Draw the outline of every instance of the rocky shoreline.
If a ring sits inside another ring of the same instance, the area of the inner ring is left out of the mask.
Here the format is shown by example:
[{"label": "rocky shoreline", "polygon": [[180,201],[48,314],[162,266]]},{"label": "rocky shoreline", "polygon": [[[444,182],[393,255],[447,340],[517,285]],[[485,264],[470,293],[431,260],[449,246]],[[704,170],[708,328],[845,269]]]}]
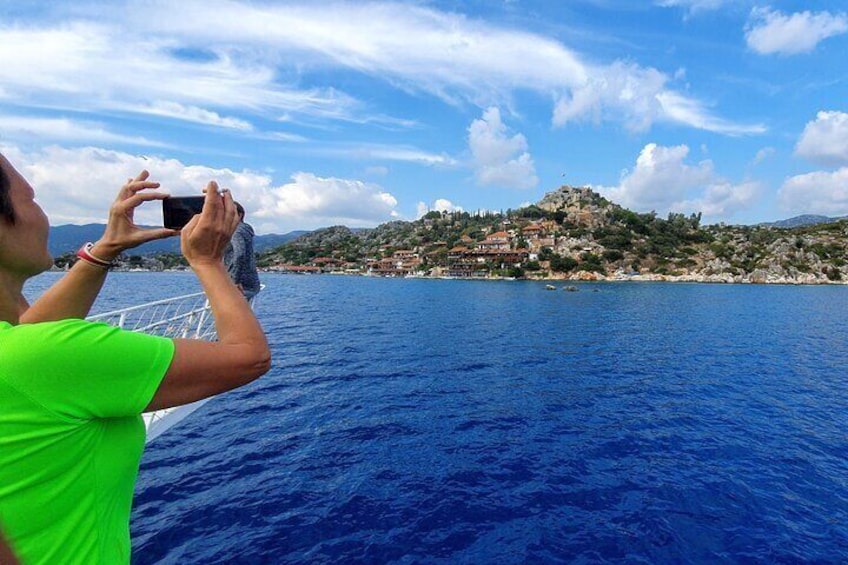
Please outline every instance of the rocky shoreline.
[{"label": "rocky shoreline", "polygon": [[630,275],[618,274],[607,276],[592,272],[578,272],[571,276],[543,279],[538,280],[588,281],[623,282],[629,281],[638,282],[670,282],[693,283],[726,284],[766,284],[789,285],[846,285],[848,281],[842,280],[831,280],[824,276],[815,276],[810,274],[797,278],[793,278],[765,273],[754,273],[747,275],[733,275],[726,273],[706,275],[698,274],[671,275],[659,274],[636,274]]}]

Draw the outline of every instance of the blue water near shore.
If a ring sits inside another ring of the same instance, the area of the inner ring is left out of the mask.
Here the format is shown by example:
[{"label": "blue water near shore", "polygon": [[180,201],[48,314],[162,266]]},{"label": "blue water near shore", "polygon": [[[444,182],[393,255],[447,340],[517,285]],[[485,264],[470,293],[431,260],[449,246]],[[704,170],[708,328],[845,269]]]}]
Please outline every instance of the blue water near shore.
[{"label": "blue water near shore", "polygon": [[[579,284],[579,292],[545,291],[544,283],[374,279],[343,277],[266,275],[258,311],[274,353],[273,371],[256,383],[213,400],[149,446],[142,461],[132,522],[133,564],[221,563],[402,564],[845,562],[848,547],[848,287],[738,286],[647,283]],[[190,274],[111,274],[100,310],[196,289]]]}]

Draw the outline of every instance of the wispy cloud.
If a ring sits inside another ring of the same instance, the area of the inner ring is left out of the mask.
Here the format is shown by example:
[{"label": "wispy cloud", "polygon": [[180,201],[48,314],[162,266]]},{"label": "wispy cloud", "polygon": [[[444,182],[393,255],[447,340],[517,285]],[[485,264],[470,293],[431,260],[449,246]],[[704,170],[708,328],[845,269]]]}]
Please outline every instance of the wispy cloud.
[{"label": "wispy cloud", "polygon": [[786,14],[767,7],[757,7],[752,10],[745,32],[748,47],[760,54],[779,54],[790,55],[812,52],[820,42],[828,38],[848,32],[848,17],[845,13],[833,14],[827,11],[815,13],[808,11]]},{"label": "wispy cloud", "polygon": [[656,0],[655,5],[663,7],[678,7],[683,8],[687,11],[687,15],[695,15],[699,13],[718,9],[722,7],[733,3],[736,0]]},{"label": "wispy cloud", "polygon": [[643,68],[631,63],[618,62],[604,68],[599,68],[591,74],[593,78],[558,101],[554,109],[553,122],[555,126],[561,126],[573,121],[591,121],[597,123],[614,120],[623,123],[626,129],[636,132],[645,132],[657,121],[682,124],[695,128],[733,136],[765,133],[765,125],[736,123],[718,117],[711,113],[702,102],[669,89],[667,85],[671,79],[663,73],[651,68]]},{"label": "wispy cloud", "polygon": [[[220,44],[214,58],[206,60],[187,60],[175,56],[172,47],[181,43],[185,38],[157,34],[153,29],[140,33],[130,27],[132,22],[112,21],[106,23],[72,22],[43,27],[0,24],[0,59],[8,63],[0,66],[0,81],[4,86],[3,95],[6,100],[30,106],[71,107],[80,110],[117,110],[166,115],[171,118],[210,122],[231,127],[244,124],[213,119],[220,114],[215,109],[302,113],[324,117],[343,117],[356,102],[349,97],[332,89],[297,89],[276,82],[276,70],[269,60],[244,55]],[[170,17],[164,10],[156,15],[156,7],[143,21],[152,22]],[[120,9],[109,9],[105,15],[114,16],[120,13]],[[167,101],[152,106],[150,100]]]},{"label": "wispy cloud", "polygon": [[763,134],[767,131],[767,127],[761,123],[741,124],[719,118],[707,112],[701,103],[672,92],[665,92],[657,95],[657,100],[662,106],[665,114],[670,120],[688,124],[703,130],[734,136]]},{"label": "wispy cloud", "polygon": [[648,129],[661,113],[663,109],[657,97],[664,90],[669,77],[654,69],[646,69],[633,64],[615,63],[609,67],[600,69],[582,84],[574,88],[559,99],[554,109],[553,120],[554,125],[561,126],[576,120],[588,120],[599,124],[604,118],[622,119],[629,130],[642,131]]},{"label": "wispy cloud", "polygon": [[139,136],[129,136],[111,131],[107,125],[94,121],[63,118],[49,118],[0,115],[0,128],[7,134],[14,132],[19,138],[28,139],[50,139],[55,142],[76,143],[98,143],[122,145],[128,144],[155,147],[165,147],[165,144]]},{"label": "wispy cloud", "polygon": [[769,146],[761,149],[757,152],[752,162],[753,165],[757,165],[774,156],[776,152],[775,148]]},{"label": "wispy cloud", "polygon": [[345,144],[334,147],[324,147],[312,150],[315,154],[363,160],[378,160],[416,163],[427,166],[446,167],[457,167],[460,163],[456,159],[444,153],[433,153],[412,146],[396,145],[385,145],[369,143]]},{"label": "wispy cloud", "polygon": [[255,128],[247,121],[232,117],[224,117],[215,112],[194,106],[185,106],[176,102],[159,101],[149,105],[136,106],[132,108],[139,113],[161,116],[224,128],[246,131],[250,131]]},{"label": "wispy cloud", "polygon": [[[704,105],[669,88],[670,79],[659,70],[629,62],[587,63],[578,51],[552,38],[422,6],[390,2],[262,4],[222,0],[213,4],[196,0],[174,2],[129,0],[106,11],[98,4],[76,6],[73,17],[51,23],[9,22],[0,24],[0,82],[4,99],[23,105],[134,111],[237,130],[258,126],[243,114],[298,121],[346,120],[400,129],[415,125],[408,118],[377,115],[353,95],[303,78],[319,76],[329,68],[364,74],[404,91],[431,94],[450,104],[509,105],[516,91],[531,89],[557,100],[552,116],[555,126],[579,120],[621,120],[631,130],[645,130],[657,119],[720,132],[755,128],[727,123],[709,113]],[[663,96],[681,99],[698,112],[673,112],[658,100]]]}]

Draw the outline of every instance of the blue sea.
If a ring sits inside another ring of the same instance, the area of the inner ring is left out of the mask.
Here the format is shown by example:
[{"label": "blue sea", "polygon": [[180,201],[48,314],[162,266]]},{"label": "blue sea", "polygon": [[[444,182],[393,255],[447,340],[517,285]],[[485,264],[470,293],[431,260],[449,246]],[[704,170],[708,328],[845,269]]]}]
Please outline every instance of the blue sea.
[{"label": "blue sea", "polygon": [[[273,369],[262,380],[213,400],[150,445],[142,460],[131,526],[134,564],[537,564],[560,563],[756,563],[843,562],[848,560],[848,287],[822,287],[637,283],[584,283],[574,292],[545,290],[545,283],[264,275],[257,311],[273,350]],[[191,274],[112,273],[95,310],[101,311],[198,289]],[[34,295],[57,275],[45,274],[27,288]]]}]

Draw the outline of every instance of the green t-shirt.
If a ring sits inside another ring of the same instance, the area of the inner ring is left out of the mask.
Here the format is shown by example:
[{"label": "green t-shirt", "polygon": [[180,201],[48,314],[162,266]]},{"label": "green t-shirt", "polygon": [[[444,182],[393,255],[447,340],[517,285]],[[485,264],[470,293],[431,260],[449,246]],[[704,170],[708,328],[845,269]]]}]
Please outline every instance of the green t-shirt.
[{"label": "green t-shirt", "polygon": [[129,520],[133,491],[145,437],[141,412],[150,402],[172,360],[175,346],[171,340],[79,320],[13,326],[0,321],[0,529],[24,564],[97,563],[128,563],[130,558]]}]

